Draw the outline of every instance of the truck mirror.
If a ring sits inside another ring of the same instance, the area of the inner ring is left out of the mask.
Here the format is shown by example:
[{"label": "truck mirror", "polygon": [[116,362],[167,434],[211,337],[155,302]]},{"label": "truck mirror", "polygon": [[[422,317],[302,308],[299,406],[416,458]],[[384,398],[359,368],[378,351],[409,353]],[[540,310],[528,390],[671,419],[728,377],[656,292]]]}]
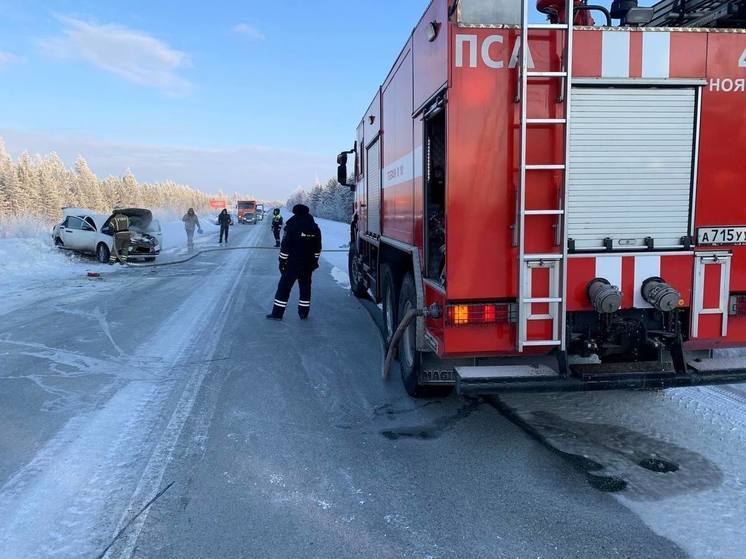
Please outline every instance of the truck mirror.
[{"label": "truck mirror", "polygon": [[338,165],[337,175],[337,179],[340,185],[349,186],[347,182],[348,177],[347,172],[346,162]]},{"label": "truck mirror", "polygon": [[337,161],[338,165],[343,166],[341,165],[346,165],[347,161],[347,153],[343,152],[337,156]]}]

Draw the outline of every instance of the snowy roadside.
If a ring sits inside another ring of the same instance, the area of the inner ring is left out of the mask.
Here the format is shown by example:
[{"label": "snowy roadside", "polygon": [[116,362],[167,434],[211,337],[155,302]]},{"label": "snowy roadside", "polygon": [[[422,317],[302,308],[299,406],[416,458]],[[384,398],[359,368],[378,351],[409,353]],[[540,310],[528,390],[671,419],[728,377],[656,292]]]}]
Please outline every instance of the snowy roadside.
[{"label": "snowy roadside", "polygon": [[[0,292],[4,293],[0,301],[0,316],[47,296],[64,297],[70,290],[79,288],[89,282],[101,285],[101,279],[88,280],[88,272],[103,272],[106,277],[124,272],[120,266],[111,267],[100,263],[92,256],[62,250],[54,246],[51,237],[51,226],[34,220],[27,220],[4,224],[0,230]],[[160,220],[163,238],[162,259],[166,260],[186,252],[186,236],[183,224],[175,211],[164,214],[156,214],[156,218]],[[202,220],[203,233],[194,235],[197,250],[217,243],[218,228],[213,222],[213,216],[208,214]]]},{"label": "snowy roadside", "polygon": [[[348,271],[348,255],[346,251],[349,247],[350,241],[350,224],[323,219],[316,219],[322,231],[323,244],[325,250],[322,254],[325,261],[332,265],[331,275],[338,285],[345,289],[349,289],[350,285]],[[332,250],[341,250],[345,252],[328,252]]]}]

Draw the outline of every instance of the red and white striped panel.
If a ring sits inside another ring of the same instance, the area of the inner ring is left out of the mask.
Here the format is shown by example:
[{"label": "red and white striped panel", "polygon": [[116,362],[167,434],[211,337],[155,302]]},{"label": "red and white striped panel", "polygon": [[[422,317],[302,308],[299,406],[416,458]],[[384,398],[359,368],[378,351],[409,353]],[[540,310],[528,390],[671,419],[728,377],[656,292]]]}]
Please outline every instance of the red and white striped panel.
[{"label": "red and white striped panel", "polygon": [[650,308],[649,304],[642,298],[641,291],[642,282],[651,277],[661,277],[680,292],[685,306],[690,306],[693,277],[693,255],[652,254],[640,254],[638,255],[617,255],[571,256],[568,262],[568,303],[567,307],[569,311],[582,311],[593,310],[586,294],[587,283],[596,278],[604,278],[622,290],[622,308]]},{"label": "red and white striped panel", "polygon": [[707,34],[658,31],[577,31],[576,40],[573,77],[586,77],[616,79],[639,78],[656,79],[679,78],[704,78],[706,74],[707,44]]}]

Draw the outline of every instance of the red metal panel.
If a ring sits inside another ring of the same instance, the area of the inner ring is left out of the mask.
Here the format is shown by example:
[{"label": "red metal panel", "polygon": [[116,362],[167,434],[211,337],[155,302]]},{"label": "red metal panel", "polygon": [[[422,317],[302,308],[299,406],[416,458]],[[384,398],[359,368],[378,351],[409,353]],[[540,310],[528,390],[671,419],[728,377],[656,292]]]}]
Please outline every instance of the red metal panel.
[{"label": "red metal panel", "polygon": [[[414,109],[419,108],[446,83],[448,76],[448,11],[447,0],[433,0],[425,14],[415,29],[413,35],[413,46],[415,59],[414,72]],[[431,43],[428,38],[427,29],[434,22],[439,30],[436,37]]]},{"label": "red metal panel", "polygon": [[737,34],[716,33],[709,36],[707,76],[709,83],[703,94],[696,219],[696,227],[724,225],[746,225],[746,204],[742,203],[744,178],[743,148],[746,144],[746,129],[741,118],[746,112],[746,67],[739,67],[739,61],[746,48],[746,40],[743,35]]},{"label": "red metal panel", "polygon": [[704,266],[704,301],[703,299],[704,308],[715,308],[719,307],[720,294],[721,290],[721,283],[722,266],[716,265]]},{"label": "red metal panel", "polygon": [[618,287],[622,290],[622,308],[632,308],[634,305],[634,296],[636,288],[634,280],[635,276],[635,260],[634,256],[628,256],[622,258],[622,285]]},{"label": "red metal panel", "polygon": [[481,355],[485,356],[492,355],[515,353],[515,329],[513,324],[505,323],[482,325],[445,327],[445,352],[453,357],[461,355]]},{"label": "red metal panel", "polygon": [[595,78],[601,76],[602,60],[602,33],[598,31],[575,31],[574,36],[573,77],[586,77]]},{"label": "red metal panel", "polygon": [[568,272],[567,307],[568,311],[586,311],[593,310],[587,297],[586,290],[589,281],[595,278],[595,257],[574,257],[569,259],[568,264]]},{"label": "red metal panel", "polygon": [[[515,297],[517,293],[517,252],[513,246],[513,224],[515,220],[515,198],[518,162],[518,105],[514,101],[516,77],[514,50],[517,34],[516,30],[494,29],[460,29],[453,27],[452,81],[449,95],[448,132],[447,254],[448,298],[461,300]],[[563,37],[557,32],[534,31],[530,38],[530,51],[536,70],[558,70]],[[530,162],[561,162],[563,145],[561,127],[532,129],[528,157]],[[527,207],[551,209],[557,206],[558,177],[556,173],[533,173],[527,184]],[[532,84],[528,110],[531,117],[544,118],[561,116],[562,106],[555,103],[558,89],[557,79]],[[555,250],[551,219],[543,216],[529,220],[528,250],[551,252]]]},{"label": "red metal panel", "polygon": [[707,62],[707,48],[708,34],[704,33],[676,32],[670,33],[670,78],[705,78]]},{"label": "red metal panel", "polygon": [[422,155],[423,143],[423,124],[422,120],[417,118],[413,120],[414,166],[414,178],[413,223],[414,243],[419,249],[421,257],[424,255],[424,180],[422,175],[423,167]]},{"label": "red metal panel", "polygon": [[680,292],[683,300],[683,307],[688,307],[691,305],[693,289],[693,268],[694,260],[692,255],[670,255],[661,258],[661,277],[665,280]]},{"label": "red metal panel", "polygon": [[642,77],[643,40],[643,33],[639,32],[637,33],[630,33],[629,72],[629,78],[638,78]]},{"label": "red metal panel", "polygon": [[372,142],[381,129],[381,95],[379,90],[367,111],[363,119],[364,127],[364,137],[365,135],[366,146]]},{"label": "red metal panel", "polygon": [[408,243],[414,243],[413,218],[414,207],[413,194],[414,162],[412,116],[412,58],[410,41],[403,51],[382,88],[383,122],[382,211],[383,235]]},{"label": "red metal panel", "polygon": [[[426,318],[426,326],[429,333],[438,340],[438,354],[442,355],[445,350],[445,342],[444,344],[445,335],[444,331],[445,327],[445,313],[444,311],[440,319]],[[445,311],[445,293],[425,281],[424,287],[425,301],[427,306],[436,304]]]},{"label": "red metal panel", "polygon": [[[712,33],[707,35],[707,75],[708,84],[703,91],[698,177],[695,217],[695,227],[746,225],[746,204],[743,200],[744,180],[743,147],[746,143],[746,130],[742,117],[746,112],[746,66],[743,61],[746,54],[746,39],[742,34]],[[706,342],[701,340],[697,343],[704,347],[745,345],[746,341],[746,324],[743,318],[730,317],[727,339],[719,339],[719,317],[713,315],[700,320],[700,338],[713,337]],[[720,246],[733,251],[731,266],[731,292],[746,291],[746,247]],[[711,247],[700,247],[705,250]]]}]

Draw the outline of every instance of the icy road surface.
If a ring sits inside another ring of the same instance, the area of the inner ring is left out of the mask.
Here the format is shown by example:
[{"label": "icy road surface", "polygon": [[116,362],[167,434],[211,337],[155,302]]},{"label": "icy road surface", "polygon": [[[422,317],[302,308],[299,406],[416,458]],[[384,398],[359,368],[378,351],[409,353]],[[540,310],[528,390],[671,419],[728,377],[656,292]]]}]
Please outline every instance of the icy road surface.
[{"label": "icy road surface", "polygon": [[[744,557],[746,394],[738,387],[594,394],[512,396],[501,399],[411,401],[396,380],[381,382],[382,344],[371,313],[376,307],[348,296],[345,255],[329,254],[314,278],[313,310],[309,322],[300,322],[294,312],[295,292],[284,323],[265,321],[278,276],[275,250],[213,252],[186,264],[156,269],[103,269],[103,280],[86,280],[84,270],[45,283],[40,278],[0,314],[0,558],[145,557],[149,558],[336,557],[529,557]],[[271,236],[268,223],[233,228],[233,245],[270,246]],[[327,249],[347,245],[347,226],[323,222]]]}]

